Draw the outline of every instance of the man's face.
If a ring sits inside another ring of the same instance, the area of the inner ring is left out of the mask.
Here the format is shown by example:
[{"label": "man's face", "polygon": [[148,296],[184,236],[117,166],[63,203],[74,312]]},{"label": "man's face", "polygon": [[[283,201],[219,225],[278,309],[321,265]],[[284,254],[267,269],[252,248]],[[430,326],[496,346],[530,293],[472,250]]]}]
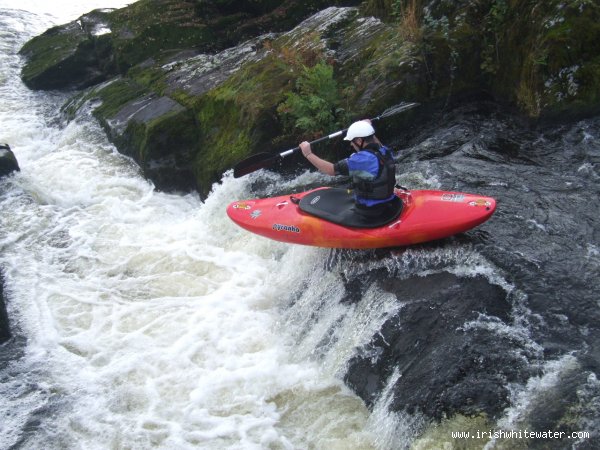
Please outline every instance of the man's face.
[{"label": "man's face", "polygon": [[355,138],[350,142],[351,146],[355,151],[359,151],[361,149],[362,145],[363,141],[364,142],[362,138]]}]

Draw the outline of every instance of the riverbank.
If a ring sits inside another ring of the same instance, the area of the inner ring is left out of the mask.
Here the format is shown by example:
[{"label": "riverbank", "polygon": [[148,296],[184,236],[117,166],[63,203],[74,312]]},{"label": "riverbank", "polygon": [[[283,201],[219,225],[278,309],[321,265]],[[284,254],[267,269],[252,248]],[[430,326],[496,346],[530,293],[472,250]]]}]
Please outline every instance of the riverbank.
[{"label": "riverbank", "polygon": [[[205,197],[216,181],[238,161],[254,153],[289,148],[301,140],[343,128],[353,119],[374,116],[388,107],[408,100],[421,103],[425,114],[449,108],[467,98],[485,97],[510,107],[531,120],[591,116],[600,108],[600,73],[598,63],[600,35],[600,6],[589,3],[549,1],[542,4],[510,4],[502,0],[485,2],[469,1],[455,4],[433,1],[317,1],[305,3],[290,0],[276,7],[270,2],[238,2],[234,8],[217,2],[141,1],[119,10],[96,10],[73,22],[52,29],[26,43],[20,53],[27,59],[21,77],[32,88],[72,89],[88,87],[64,107],[65,115],[72,118],[81,109],[91,108],[115,145],[139,164],[145,174],[162,191],[197,191]],[[422,116],[411,112],[381,125],[389,130],[400,129],[419,122]],[[331,158],[341,149],[335,146],[318,150]]]}]

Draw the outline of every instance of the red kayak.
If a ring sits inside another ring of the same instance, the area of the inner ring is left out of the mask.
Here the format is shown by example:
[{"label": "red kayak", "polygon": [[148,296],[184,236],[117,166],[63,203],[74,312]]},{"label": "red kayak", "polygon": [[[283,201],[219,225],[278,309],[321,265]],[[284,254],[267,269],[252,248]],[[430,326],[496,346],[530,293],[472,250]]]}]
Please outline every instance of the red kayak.
[{"label": "red kayak", "polygon": [[321,247],[362,249],[403,246],[436,240],[467,231],[488,220],[495,211],[496,201],[490,197],[465,193],[433,190],[396,190],[397,199],[375,214],[356,208],[352,194],[345,189],[331,188],[319,188],[307,192],[276,197],[232,202],[227,208],[227,215],[238,225],[251,232],[277,241]]}]

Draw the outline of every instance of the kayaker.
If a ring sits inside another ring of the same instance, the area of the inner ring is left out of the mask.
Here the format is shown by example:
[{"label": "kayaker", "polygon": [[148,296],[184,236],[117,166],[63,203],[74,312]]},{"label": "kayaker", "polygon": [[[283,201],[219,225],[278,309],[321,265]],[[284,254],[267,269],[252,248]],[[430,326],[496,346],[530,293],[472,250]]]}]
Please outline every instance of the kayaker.
[{"label": "kayaker", "polygon": [[395,177],[395,163],[390,150],[380,142],[369,119],[355,122],[348,128],[345,138],[355,151],[351,156],[334,164],[317,156],[312,150],[310,143],[305,141],[298,145],[306,159],[320,171],[330,176],[339,175],[350,176],[352,180],[356,206],[363,212],[378,214],[384,208],[386,204],[396,200],[394,190],[396,182]]}]

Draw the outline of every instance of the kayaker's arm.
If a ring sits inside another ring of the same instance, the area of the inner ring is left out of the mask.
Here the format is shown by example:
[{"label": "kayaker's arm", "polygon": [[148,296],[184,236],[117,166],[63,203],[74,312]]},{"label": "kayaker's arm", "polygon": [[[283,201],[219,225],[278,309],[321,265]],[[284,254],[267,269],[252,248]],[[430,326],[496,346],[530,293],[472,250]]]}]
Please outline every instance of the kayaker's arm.
[{"label": "kayaker's arm", "polygon": [[309,142],[305,141],[301,143],[300,142],[299,146],[303,154],[308,161],[320,171],[326,174],[331,176],[335,175],[334,164],[321,158],[312,152],[311,146]]}]

